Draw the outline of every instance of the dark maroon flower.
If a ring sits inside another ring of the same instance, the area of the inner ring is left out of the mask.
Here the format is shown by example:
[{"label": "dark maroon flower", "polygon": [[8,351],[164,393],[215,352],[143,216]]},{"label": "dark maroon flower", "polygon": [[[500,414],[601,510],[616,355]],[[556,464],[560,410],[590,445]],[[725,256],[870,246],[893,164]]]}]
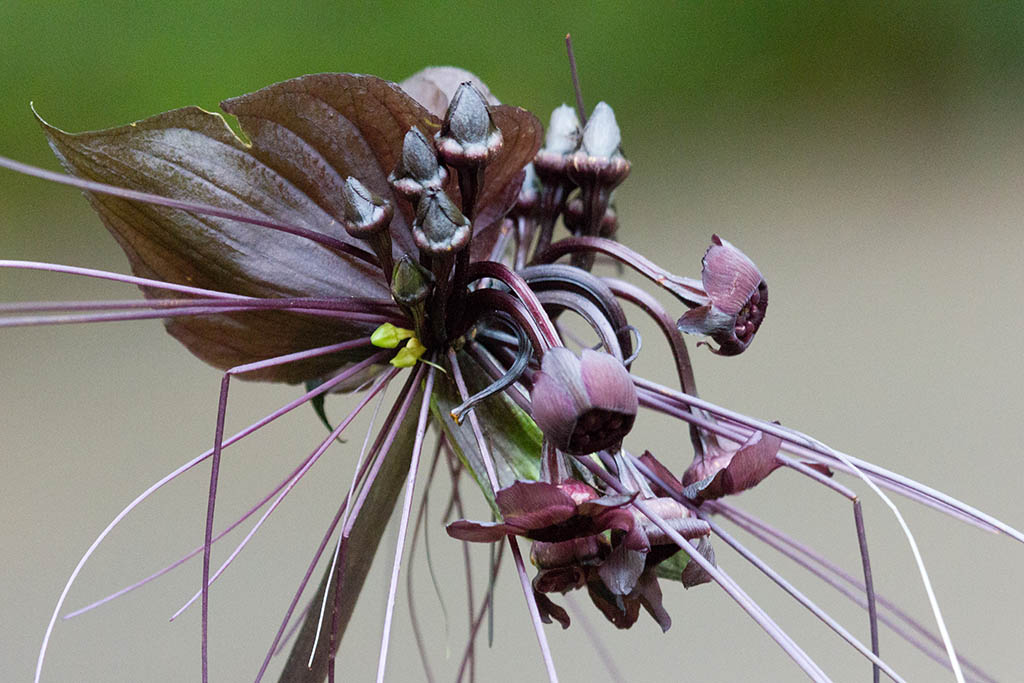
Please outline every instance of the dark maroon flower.
[{"label": "dark maroon flower", "polygon": [[721,355],[736,355],[746,349],[763,321],[768,300],[766,283],[757,267],[745,254],[730,243],[713,234],[711,244],[703,258],[702,281],[708,302],[686,312],[678,321],[677,325],[682,332],[709,336],[719,343],[719,348],[711,350]]},{"label": "dark maroon flower", "polygon": [[582,455],[617,446],[632,427],[638,407],[637,394],[628,372],[620,361],[606,353],[584,349],[580,358],[563,346],[545,352],[542,361],[541,372],[537,373],[531,395],[534,419],[546,437],[557,448],[568,453]]}]

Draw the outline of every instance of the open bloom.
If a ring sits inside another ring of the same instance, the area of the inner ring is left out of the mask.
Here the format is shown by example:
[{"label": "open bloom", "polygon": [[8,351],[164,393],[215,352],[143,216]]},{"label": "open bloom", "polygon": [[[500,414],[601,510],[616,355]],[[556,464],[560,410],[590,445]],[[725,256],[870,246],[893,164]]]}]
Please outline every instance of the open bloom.
[{"label": "open bloom", "polygon": [[[237,137],[218,115],[187,107],[119,128],[74,135],[41,123],[69,177],[2,160],[3,166],[81,188],[128,257],[132,276],[47,264],[3,261],[3,267],[67,272],[139,285],[145,300],[68,303],[52,318],[53,303],[7,306],[0,326],[156,318],[195,356],[224,371],[213,447],[153,485],[100,534],[99,541],[150,493],[202,461],[211,460],[210,496],[202,552],[203,679],[210,584],[226,566],[212,572],[210,547],[263,506],[268,516],[365,407],[390,384],[401,384],[394,403],[359,458],[352,487],[339,504],[255,676],[261,678],[293,621],[301,631],[282,675],[289,681],[334,678],[334,656],[392,511],[403,500],[378,671],[384,674],[396,589],[425,443],[432,429],[452,477],[469,476],[499,519],[489,522],[455,521],[446,527],[455,540],[500,543],[510,549],[550,678],[556,677],[541,622],[569,617],[548,595],[585,587],[598,610],[619,627],[632,626],[643,606],[665,630],[672,622],[661,601],[663,586],[717,583],[814,679],[825,680],[823,670],[716,565],[712,537],[761,567],[761,561],[719,527],[712,514],[745,525],[769,543],[777,539],[724,499],[754,485],[777,467],[789,467],[853,500],[863,543],[859,500],[818,471],[827,465],[1023,540],[1020,532],[915,482],[841,454],[799,433],[734,413],[698,397],[683,332],[711,336],[723,356],[746,349],[764,318],[767,287],[754,263],[724,239],[712,235],[700,281],[676,275],[608,236],[619,223],[610,194],[630,173],[612,108],[601,102],[590,115],[559,107],[542,151],[543,126],[530,112],[499,103],[479,80],[458,69],[428,69],[400,85],[352,73],[305,76],[225,101],[222,109],[237,117],[247,142]],[[219,463],[226,448],[308,401],[331,431],[271,493],[223,529],[214,522]],[[233,377],[304,385],[302,396],[234,435],[224,433],[228,388]],[[640,407],[680,420],[679,434],[690,434],[698,457],[681,478],[673,473],[685,460],[630,456]],[[630,366],[644,348],[623,304],[634,305],[664,336],[680,390],[635,375]],[[679,318],[646,289],[594,269],[596,254],[609,257],[690,308]],[[335,426],[323,413],[325,395],[360,386],[356,408]],[[836,629],[877,670],[893,674],[874,639],[870,647]],[[538,573],[530,580],[517,539],[531,539]],[[865,549],[863,593],[875,626],[875,598]],[[305,591],[318,563],[334,546],[318,593]],[[704,432],[740,445],[732,450],[709,448]],[[570,330],[573,317],[593,333],[579,345]],[[799,601],[831,625],[830,618],[800,595]],[[910,637],[932,657],[941,648]]]}]

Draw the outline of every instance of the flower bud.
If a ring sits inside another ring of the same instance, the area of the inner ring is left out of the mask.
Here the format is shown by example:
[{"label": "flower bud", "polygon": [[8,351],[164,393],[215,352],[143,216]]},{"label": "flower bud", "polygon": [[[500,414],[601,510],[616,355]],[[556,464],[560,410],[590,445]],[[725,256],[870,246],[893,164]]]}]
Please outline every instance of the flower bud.
[{"label": "flower bud", "polygon": [[579,148],[582,133],[580,122],[574,109],[567,105],[563,104],[552,112],[549,125],[546,132],[545,145],[537,154],[534,161],[538,176],[547,181],[556,177],[565,177],[568,157]]},{"label": "flower bud", "polygon": [[394,266],[391,285],[391,290],[394,300],[403,308],[413,321],[417,336],[423,335],[426,331],[426,308],[427,302],[433,290],[433,279],[431,273],[417,263],[409,255],[403,255]]},{"label": "flower bud", "polygon": [[629,175],[630,163],[623,156],[621,150],[621,134],[611,107],[604,102],[599,102],[593,111],[583,130],[581,147],[570,157],[568,170],[571,178],[582,187],[591,184],[599,185],[604,191],[609,192],[621,183]]},{"label": "flower bud", "polygon": [[367,241],[380,261],[382,270],[386,274],[393,270],[392,249],[392,242],[389,228],[394,211],[391,203],[373,193],[354,177],[348,177],[342,191],[342,197],[344,208],[343,224],[347,233],[354,238]]},{"label": "flower bud", "polygon": [[443,191],[429,191],[422,196],[412,228],[414,240],[419,249],[430,254],[445,254],[458,252],[468,245],[471,235],[471,223],[453,203]]},{"label": "flower bud", "polygon": [[461,84],[453,97],[445,115],[441,129],[436,136],[439,157],[448,165],[454,167],[475,167],[484,164],[500,150],[503,144],[501,132],[494,124],[483,95],[468,81]]},{"label": "flower bud", "polygon": [[580,358],[564,347],[555,347],[544,354],[540,371],[536,376],[531,397],[534,421],[555,447],[570,454],[582,455],[617,446],[632,427],[638,407],[636,390],[627,370],[619,360],[606,353],[584,349]]},{"label": "flower bud", "polygon": [[349,235],[358,239],[366,239],[373,235],[386,230],[389,225],[394,212],[392,205],[386,200],[373,193],[354,177],[347,177],[342,192],[344,211],[344,226]]},{"label": "flower bud", "polygon": [[398,194],[411,201],[416,201],[428,189],[440,189],[444,182],[447,174],[437,161],[436,151],[428,139],[416,128],[411,128],[404,137],[401,157],[395,169],[388,177],[389,182]]},{"label": "flower bud", "polygon": [[709,303],[687,311],[676,323],[681,332],[709,336],[720,344],[720,348],[712,351],[721,355],[735,355],[741,353],[750,343],[764,318],[768,299],[766,282],[753,262],[741,251],[727,241],[713,234],[711,244],[703,258],[702,281]]}]

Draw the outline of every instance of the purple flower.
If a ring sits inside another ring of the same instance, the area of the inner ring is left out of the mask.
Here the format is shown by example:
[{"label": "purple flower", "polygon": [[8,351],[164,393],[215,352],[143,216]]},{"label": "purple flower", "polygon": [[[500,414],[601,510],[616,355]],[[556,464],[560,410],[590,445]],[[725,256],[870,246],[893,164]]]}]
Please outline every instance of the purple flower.
[{"label": "purple flower", "polygon": [[682,332],[709,336],[719,343],[719,348],[711,350],[721,355],[737,355],[747,348],[763,321],[767,304],[767,286],[759,270],[749,258],[729,242],[713,234],[711,245],[703,256],[702,283],[708,302],[684,313],[677,323],[678,327]]},{"label": "purple flower", "polygon": [[[217,115],[188,107],[119,128],[75,135],[41,124],[69,177],[0,158],[0,165],[81,188],[126,253],[133,276],[51,264],[3,261],[0,267],[38,269],[107,279],[142,287],[143,301],[31,302],[2,306],[0,327],[163,318],[170,333],[200,359],[224,371],[212,448],[163,478],[128,506],[100,535],[73,573],[72,581],[99,542],[150,493],[206,459],[212,462],[203,554],[203,681],[207,680],[205,641],[213,546],[226,532],[214,526],[218,471],[223,449],[308,402],[331,431],[278,487],[226,529],[231,530],[269,502],[268,515],[370,402],[393,382],[402,385],[323,536],[256,678],[260,678],[293,617],[302,622],[299,643],[285,667],[285,679],[310,682],[333,674],[334,656],[384,531],[403,490],[398,539],[384,624],[389,632],[421,458],[432,426],[454,482],[468,475],[502,518],[496,522],[454,521],[447,533],[457,540],[509,545],[551,677],[555,676],[540,620],[568,623],[568,615],[547,596],[585,587],[596,607],[618,627],[629,628],[644,607],[665,630],[670,625],[659,578],[691,586],[712,580],[728,591],[807,672],[817,674],[812,662],[716,566],[709,533],[751,557],[710,520],[713,513],[743,522],[746,518],[718,498],[750,489],[781,465],[791,466],[850,498],[853,494],[819,475],[830,464],[1020,539],[1024,535],[951,499],[875,466],[863,466],[808,438],[699,400],[683,332],[711,336],[723,356],[745,350],[763,320],[768,292],[760,272],[742,252],[715,235],[704,257],[701,283],[674,275],[606,235],[620,224],[609,194],[630,173],[613,111],[601,102],[588,118],[564,106],[556,110],[543,152],[541,125],[531,113],[500,103],[469,73],[447,67],[424,70],[400,85],[350,73],[306,76],[223,102],[248,138],[244,143]],[[650,455],[634,460],[623,447],[641,406],[687,423],[697,456],[681,479]],[[304,394],[234,435],[225,432],[228,388],[233,377],[305,384]],[[635,306],[664,332],[672,354],[655,368],[675,367],[682,392],[630,373],[642,344],[623,304]],[[677,322],[650,293],[630,283],[590,272],[598,252],[635,271],[691,308]],[[325,628],[315,607],[296,617],[303,592],[333,538],[336,556],[314,599],[330,617]],[[327,393],[361,386],[357,407],[335,426],[322,407]],[[578,355],[566,347],[565,317],[584,319],[593,332]],[[531,538],[537,574],[529,581],[516,537]],[[865,570],[866,597],[875,623],[870,571]],[[720,446],[718,432],[736,447]]]}]

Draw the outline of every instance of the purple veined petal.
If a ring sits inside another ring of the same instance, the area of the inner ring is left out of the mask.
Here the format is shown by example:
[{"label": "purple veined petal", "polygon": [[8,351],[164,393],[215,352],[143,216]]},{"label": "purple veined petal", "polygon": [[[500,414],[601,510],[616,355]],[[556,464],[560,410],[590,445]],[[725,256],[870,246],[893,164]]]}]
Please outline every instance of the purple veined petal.
[{"label": "purple veined petal", "polygon": [[729,242],[716,235],[712,235],[712,244],[707,250],[703,258],[702,282],[715,307],[728,314],[734,316],[747,304],[749,299],[757,290],[763,278],[756,266],[745,254]]},{"label": "purple veined petal", "polygon": [[572,436],[576,421],[577,405],[572,394],[567,390],[565,385],[546,373],[540,371],[535,377],[533,390],[531,394],[532,408],[532,416],[537,425],[549,440],[558,447],[567,446]]},{"label": "purple veined petal", "polygon": [[626,416],[635,416],[638,409],[638,401],[636,391],[628,371],[620,361],[610,354],[586,348],[582,350],[580,362],[580,371],[591,405]]}]

